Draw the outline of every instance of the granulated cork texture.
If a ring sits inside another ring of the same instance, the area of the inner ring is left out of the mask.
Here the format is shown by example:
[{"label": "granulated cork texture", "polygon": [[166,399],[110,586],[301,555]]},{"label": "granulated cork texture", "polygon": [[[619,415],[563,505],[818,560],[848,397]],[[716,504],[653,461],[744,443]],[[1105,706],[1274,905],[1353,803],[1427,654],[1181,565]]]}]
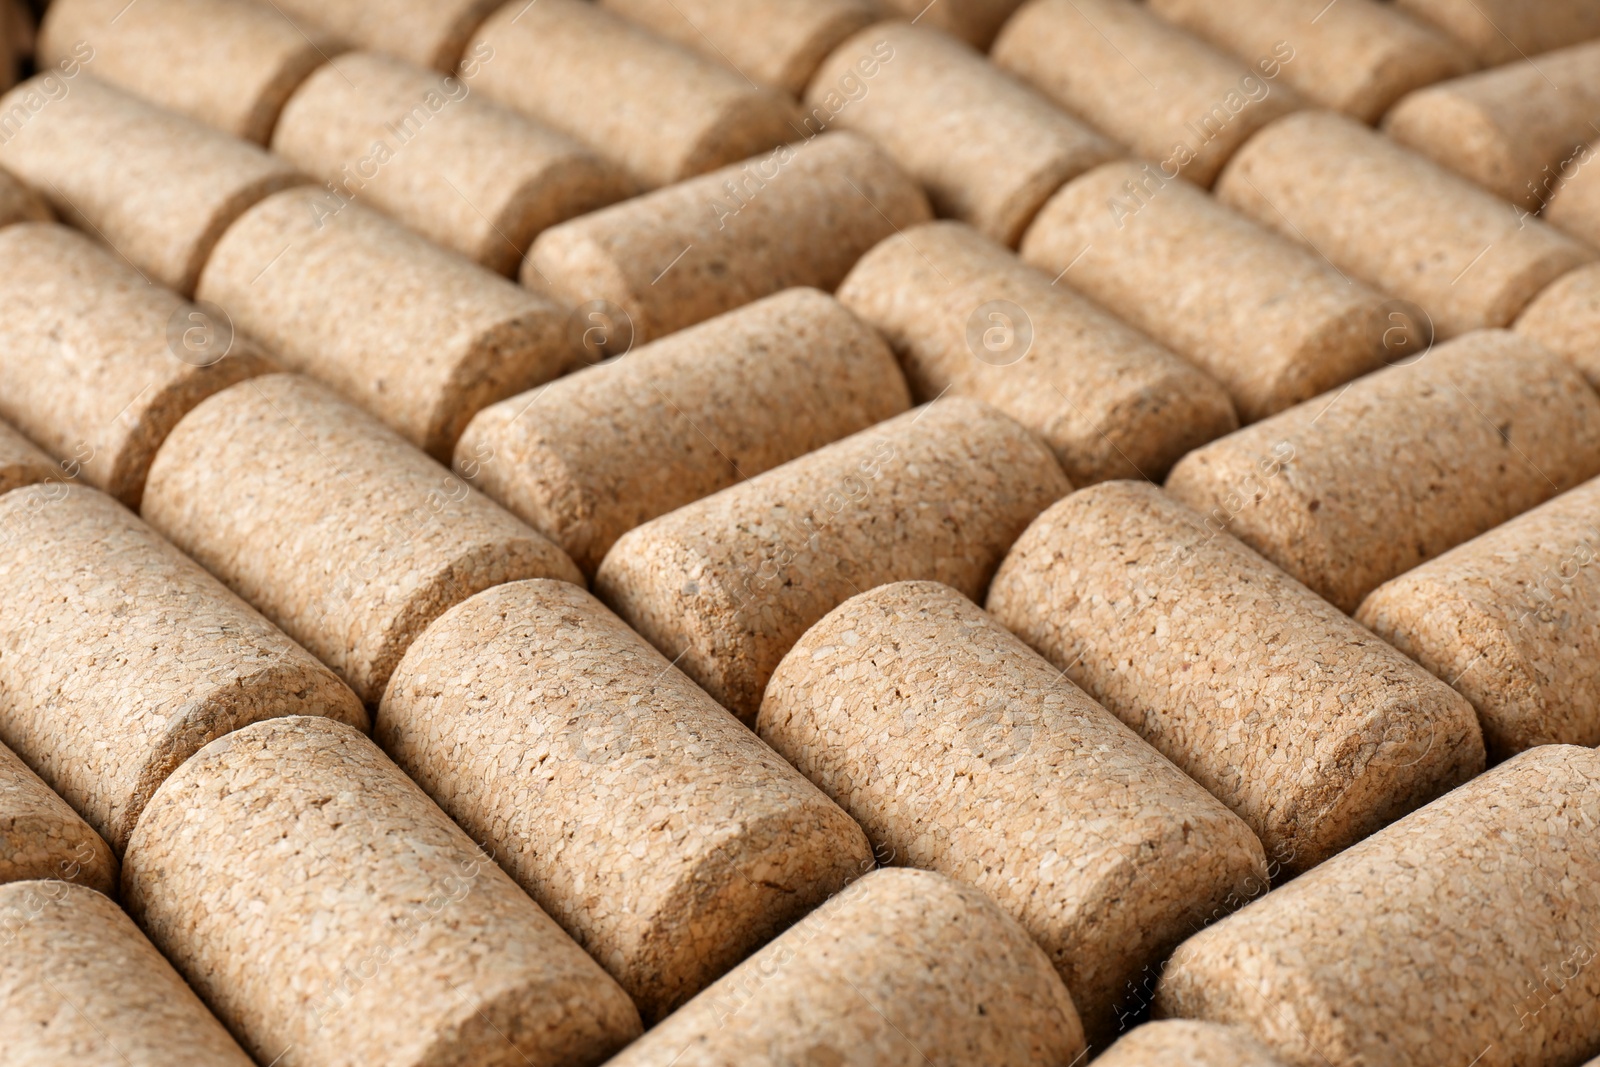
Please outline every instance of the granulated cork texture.
[{"label": "granulated cork texture", "polygon": [[1521,0],[1396,0],[1396,7],[1434,25],[1461,43],[1487,65],[1509,64],[1576,42],[1600,37],[1600,10],[1587,0],[1542,0],[1538,3],[1526,3]]},{"label": "granulated cork texture", "polygon": [[0,744],[0,884],[43,879],[77,883],[113,896],[117,890],[119,864],[104,840],[8,748]]},{"label": "granulated cork texture", "polygon": [[7,171],[0,169],[0,226],[7,226],[22,222],[50,222],[55,217],[47,202],[37,193]]},{"label": "granulated cork texture", "polygon": [[0,422],[0,494],[23,486],[60,478],[56,464],[32,443],[7,424]]},{"label": "granulated cork texture", "polygon": [[273,7],[292,16],[301,29],[318,26],[355,47],[390,54],[419,66],[450,73],[467,57],[468,41],[484,19],[499,6],[496,0],[386,0],[382,4],[363,0],[272,0]]},{"label": "granulated cork texture", "polygon": [[1204,1022],[1171,1020],[1151,1022],[1138,1027],[1115,1043],[1096,1062],[1102,1067],[1282,1067],[1281,1062],[1242,1028]]},{"label": "granulated cork texture", "polygon": [[1580,370],[1591,385],[1600,388],[1600,346],[1595,345],[1595,337],[1600,334],[1600,264],[1593,264],[1568,273],[1544,290],[1517,319],[1513,329],[1569,360]]}]

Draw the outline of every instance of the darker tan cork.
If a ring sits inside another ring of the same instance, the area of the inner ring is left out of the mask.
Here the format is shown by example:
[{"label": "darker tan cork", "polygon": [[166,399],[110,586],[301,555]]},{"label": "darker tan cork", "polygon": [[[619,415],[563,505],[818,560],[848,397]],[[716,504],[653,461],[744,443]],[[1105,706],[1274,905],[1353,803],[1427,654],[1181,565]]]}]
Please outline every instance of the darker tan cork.
[{"label": "darker tan cork", "polygon": [[54,215],[48,203],[27,185],[7,171],[0,169],[0,228],[23,222],[48,222],[54,220]]},{"label": "darker tan cork", "polygon": [[1592,387],[1600,388],[1600,307],[1600,264],[1591,264],[1564,275],[1539,294],[1520,315],[1514,326],[1516,332],[1530,338],[1565,358],[1581,371]]},{"label": "darker tan cork", "polygon": [[286,1062],[351,1067],[380,1063],[405,1067],[586,1067],[599,1064],[640,1032],[639,1016],[623,991],[503,871],[367,738],[350,727],[323,719],[283,719],[254,726],[208,745],[167,781],[147,810],[124,859],[123,890],[131,914],[260,1063]]},{"label": "darker tan cork", "polygon": [[1520,0],[1397,0],[1395,7],[1433,25],[1462,44],[1487,66],[1510,64],[1547,51],[1600,36],[1600,9],[1590,0],[1541,0],[1537,4]]},{"label": "darker tan cork", "polygon": [[54,483],[23,488],[0,499],[0,737],[120,853],[152,793],[171,772],[208,741],[255,721],[283,715],[324,715],[365,728],[368,717],[353,694],[324,666],[114,500],[85,487]]},{"label": "darker tan cork", "polygon": [[117,891],[118,861],[106,842],[76,812],[6,746],[0,744],[0,884],[49,878],[79,884],[111,895]]},{"label": "darker tan cork", "polygon": [[697,1067],[873,1064],[888,1067],[1013,1067],[1080,1062],[1086,1047],[1072,1001],[1046,956],[1018,924],[980,892],[930,871],[880,870],[861,878],[695,998],[612,1061],[609,1067]]},{"label": "darker tan cork", "polygon": [[1600,849],[1591,830],[1600,818],[1600,753],[1588,748],[1546,745],[1511,759],[1193,937],[1176,951],[1157,988],[1156,1014],[1243,1025],[1291,1067],[1446,1067],[1474,1062],[1483,1067],[1577,1064],[1600,1049],[1600,971],[1593,967],[1595,928],[1600,922]]},{"label": "darker tan cork", "polygon": [[1594,145],[1586,145],[1562,163],[1553,180],[1546,176],[1551,189],[1542,217],[1553,226],[1580,239],[1592,247],[1600,247],[1600,167],[1594,166],[1597,161]]},{"label": "darker tan cork", "polygon": [[942,31],[981,50],[987,50],[1006,21],[1021,4],[1021,0],[944,0],[931,4],[921,0],[880,0],[880,5],[921,25]]},{"label": "darker tan cork", "polygon": [[504,0],[271,0],[272,5],[294,19],[304,33],[317,26],[358,48],[390,54],[418,66],[449,74],[459,66],[485,57],[467,52],[470,39],[487,16],[502,4]]},{"label": "darker tan cork", "polygon": [[1040,511],[1072,489],[1045,443],[1015,422],[978,401],[951,397],[897,417],[638,527],[618,540],[595,576],[597,594],[715,698],[746,722],[753,721],[772,670],[807,629],[852,595],[889,582],[918,579],[938,580],[975,599],[981,596],[1007,548]]},{"label": "darker tan cork", "polygon": [[609,361],[487,408],[474,419],[456,447],[456,472],[562,547],[589,576],[625,531],[907,410],[911,398],[893,355],[875,332],[825,293],[799,288],[784,291],[636,349],[622,359]]},{"label": "darker tan cork", "polygon": [[937,582],[901,582],[854,596],[809,629],[772,674],[756,725],[757,733],[836,801],[865,829],[881,861],[940,872],[982,891],[1021,923],[1048,954],[1072,996],[1089,1041],[1099,1047],[1118,1030],[1125,986],[1162,959],[1198,925],[1265,890],[1268,866],[1259,841],[1243,822],[972,602]]},{"label": "darker tan cork", "polygon": [[552,577],[582,584],[582,574],[558,548],[372,418],[309,379],[283,373],[240,384],[200,406],[174,431],[153,466],[143,512],[149,522],[338,673],[370,707],[377,705],[390,674],[413,639],[449,607],[490,586],[523,578]]},{"label": "darker tan cork", "polygon": [[64,473],[51,458],[7,423],[0,422],[0,494],[24,486],[63,478]]},{"label": "darker tan cork", "polygon": [[1282,1067],[1282,1063],[1244,1028],[1200,1021],[1178,1020],[1161,1020],[1140,1025],[1118,1041],[1095,1060],[1097,1067]]},{"label": "darker tan cork", "polygon": [[394,676],[377,717],[376,741],[630,993],[647,1023],[663,1017],[875,864],[870,845],[855,822],[588,593],[568,583],[544,580],[510,583],[481,593],[447,612],[412,646]]},{"label": "darker tan cork", "polygon": [[[1042,514],[1009,552],[991,587],[987,607],[997,618],[1245,821],[1265,846],[1275,880],[1304,871],[1484,770],[1484,743],[1472,707],[1447,686],[1196,512],[1146,482],[1111,482],[1075,493]],[[1260,478],[1288,477],[1286,460]]]}]

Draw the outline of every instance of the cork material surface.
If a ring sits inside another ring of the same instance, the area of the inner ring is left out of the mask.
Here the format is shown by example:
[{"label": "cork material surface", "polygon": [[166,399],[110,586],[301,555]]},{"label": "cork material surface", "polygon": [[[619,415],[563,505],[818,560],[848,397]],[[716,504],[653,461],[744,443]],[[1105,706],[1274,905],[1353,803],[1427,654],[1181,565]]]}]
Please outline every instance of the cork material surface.
[{"label": "cork material surface", "polygon": [[54,214],[45,200],[16,177],[0,168],[0,228],[23,222],[48,222],[53,220]]},{"label": "cork material surface", "polygon": [[45,879],[77,883],[110,895],[116,893],[118,865],[116,858],[103,839],[8,748],[0,744],[0,884]]},{"label": "cork material surface", "polygon": [[24,486],[52,480],[59,480],[62,476],[54,462],[31,442],[6,423],[0,421],[0,494]]},{"label": "cork material surface", "polygon": [[258,725],[208,745],[169,780],[150,805],[124,860],[123,887],[130,913],[261,1064],[290,1053],[291,1062],[333,1067],[456,1065],[562,1067],[597,1064],[640,1032],[638,1015],[622,990],[364,735],[324,719],[286,719]]},{"label": "cork material surface", "polygon": [[1592,247],[1600,247],[1600,168],[1592,165],[1598,161],[1592,147],[1587,146],[1565,161],[1546,203],[1543,218],[1555,227],[1582,240]]},{"label": "cork material surface", "polygon": [[471,37],[487,16],[502,4],[502,0],[271,0],[273,6],[290,15],[303,30],[318,25],[357,48],[390,54],[418,66],[449,74],[459,65],[485,56],[467,51]]},{"label": "cork material surface", "polygon": [[930,5],[921,0],[880,0],[881,6],[928,27],[939,30],[965,41],[981,50],[987,50],[1005,22],[1021,4],[1021,0],[946,0]]},{"label": "cork material surface", "polygon": [[1514,330],[1569,360],[1585,377],[1591,385],[1600,388],[1600,264],[1591,264],[1564,275],[1538,295],[1517,319]]},{"label": "cork material surface", "polygon": [[1243,1028],[1198,1021],[1166,1020],[1151,1022],[1136,1028],[1109,1048],[1095,1061],[1098,1067],[1282,1067],[1281,1062]]},{"label": "cork material surface", "polygon": [[1397,0],[1396,7],[1436,26],[1465,45],[1487,65],[1510,64],[1547,51],[1600,36],[1600,9],[1588,0],[1543,0],[1532,4],[1517,0]]}]

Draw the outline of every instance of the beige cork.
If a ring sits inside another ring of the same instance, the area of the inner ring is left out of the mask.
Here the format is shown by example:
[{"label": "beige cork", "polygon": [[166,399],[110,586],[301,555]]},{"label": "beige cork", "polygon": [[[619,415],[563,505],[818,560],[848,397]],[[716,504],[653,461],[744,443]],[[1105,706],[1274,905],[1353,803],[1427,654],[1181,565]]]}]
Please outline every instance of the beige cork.
[{"label": "beige cork", "polygon": [[1173,469],[1166,488],[1346,612],[1354,612],[1366,595],[1382,583],[1600,473],[1600,401],[1576,370],[1532,341],[1505,331],[1481,331],[1440,346],[1417,362],[1391,367],[1192,452]]},{"label": "beige cork", "polygon": [[[1194,511],[1148,483],[1114,482],[1077,492],[1041,515],[1008,554],[989,591],[988,610],[1125,723],[1241,817],[1259,837],[1276,871],[1302,872],[1483,770],[1485,748],[1473,710],[1457,693]],[[1282,467],[1259,478],[1289,476]]]},{"label": "beige cork", "polygon": [[213,393],[271,368],[253,346],[205,311],[168,290],[145,283],[138,273],[84,236],[55,224],[24,224],[0,229],[0,303],[6,309],[0,320],[0,416],[10,421],[59,461],[65,476],[79,477],[132,507],[139,505],[149,465],[165,436],[191,408]]},{"label": "beige cork", "polygon": [[1050,957],[1072,996],[1089,1040],[1098,1046],[1117,1032],[1123,991],[1144,967],[1158,964],[1192,930],[1266,889],[1267,865],[1260,843],[1246,825],[967,598],[936,582],[901,582],[854,596],[806,632],[771,676],[756,724],[758,734],[840,804],[865,829],[881,861],[941,872],[985,893],[1023,925]]},{"label": "beige cork", "polygon": [[795,1067],[867,1067],[1029,1067],[1080,1062],[1086,1048],[1073,1003],[1046,956],[1017,923],[980,892],[927,870],[880,870],[863,877],[720,980],[613,1060],[607,1067]]},{"label": "beige cork", "polygon": [[965,41],[978,49],[987,50],[1006,21],[1021,4],[1022,0],[942,0],[931,4],[923,0],[880,0],[883,6],[922,25],[939,30]]},{"label": "beige cork", "polygon": [[812,289],[790,289],[651,343],[626,355],[487,408],[471,423],[456,448],[455,470],[563,548],[591,576],[616,540],[627,530],[903,412],[911,405],[907,387],[892,353],[875,332],[827,295]]},{"label": "beige cork", "polygon": [[359,48],[390,54],[419,66],[449,74],[459,66],[485,57],[468,52],[468,43],[485,18],[502,4],[503,0],[271,0],[273,6],[287,13],[308,33],[311,26],[318,26]]},{"label": "beige cork", "polygon": [[51,458],[8,424],[0,421],[0,494],[28,485],[60,479],[64,473]]},{"label": "beige cork", "polygon": [[306,187],[281,191],[252,208],[222,237],[201,276],[196,295],[227,310],[236,328],[259,342],[282,365],[320,380],[376,416],[417,447],[446,463],[467,423],[483,407],[554,378],[582,361],[567,335],[568,312],[549,301],[357,204],[341,204],[324,190]]},{"label": "beige cork", "polygon": [[1600,156],[1596,153],[1600,145],[1600,130],[1593,135],[1593,143],[1586,145],[1563,162],[1554,180],[1542,216],[1549,224],[1580,239],[1592,247],[1600,247],[1600,164]]},{"label": "beige cork", "polygon": [[150,797],[168,775],[205,743],[255,721],[283,715],[324,715],[366,728],[367,716],[352,693],[331,672],[127,510],[94,490],[57,483],[28,487],[0,497],[0,642],[0,740],[12,748],[120,853]]},{"label": "beige cork", "polygon": [[1455,1067],[1556,1067],[1579,1062],[1600,1048],[1600,969],[1594,968],[1594,929],[1600,921],[1600,854],[1592,829],[1600,819],[1600,754],[1592,749],[1548,745],[1517,756],[1195,936],[1177,950],[1157,989],[1156,1013],[1243,1025],[1292,1067]]},{"label": "beige cork", "polygon": [[1089,168],[1121,154],[1121,150],[1031,89],[999,70],[969,46],[933,29],[886,21],[864,29],[839,46],[818,69],[806,98],[808,130],[833,127],[853,130],[877,142],[924,187],[937,214],[967,222],[994,239],[1014,247],[1037,210],[1058,187]]},{"label": "beige cork", "polygon": [[663,1017],[875,863],[863,832],[848,816],[589,594],[565,582],[528,580],[486,590],[443,615],[413,646],[396,671],[377,718],[376,741],[630,993],[647,1023]]},{"label": "beige cork", "polygon": [[151,280],[189,296],[210,251],[229,225],[253,204],[275,191],[306,180],[289,164],[257,147],[79,74],[69,81],[52,74],[28,81],[0,100],[0,162],[45,196],[60,217],[102,241]]},{"label": "beige cork", "polygon": [[48,222],[53,220],[54,215],[47,202],[29,187],[7,171],[0,169],[0,227],[8,226],[23,222]]},{"label": "beige cork", "polygon": [[118,864],[115,856],[102,838],[7,747],[0,744],[0,884],[45,878],[77,883],[110,895],[116,892]]},{"label": "beige cork", "polygon": [[1056,279],[1055,286],[1070,285],[1207,372],[1226,388],[1242,420],[1253,423],[1383,365],[1387,302],[1382,294],[1345,276],[1321,257],[1252,222],[1188,183],[1167,177],[1155,165],[1111,162],[1063,187],[1043,208],[1021,244],[1022,259]]},{"label": "beige cork", "polygon": [[687,327],[782,289],[801,285],[834,290],[860,256],[880,240],[931,216],[922,190],[879,149],[856,134],[840,131],[678,184],[548,229],[536,240],[522,269],[523,284],[548,289],[574,307],[601,300],[618,309],[635,344]]},{"label": "beige cork", "polygon": [[1095,1060],[1097,1067],[1282,1067],[1281,1062],[1243,1028],[1199,1021],[1165,1020],[1141,1025],[1119,1040]]},{"label": "beige cork", "polygon": [[1168,177],[1180,176],[1208,188],[1231,155],[1263,125],[1301,106],[1300,95],[1277,77],[1294,52],[1290,45],[1246,63],[1234,59],[1153,15],[1144,4],[1122,0],[1029,0],[1006,24],[993,48],[993,60],[1140,156],[1160,165]]},{"label": "beige cork", "polygon": [[252,1067],[252,1061],[133,922],[102,893],[60,882],[31,881],[0,886],[0,1029],[5,1035],[4,1064],[14,1067]]},{"label": "beige cork", "polygon": [[584,0],[540,0],[536,3],[506,4],[487,19],[474,36],[462,71],[467,86],[574,138],[620,166],[647,189],[670,184],[770,150],[802,135],[797,107],[787,95],[760,85]]},{"label": "beige cork", "polygon": [[929,401],[946,392],[973,397],[994,406],[1044,438],[1072,482],[1081,486],[1115,477],[1160,477],[1187,451],[1238,428],[1231,401],[1220,385],[1140,332],[1019,261],[1015,255],[961,223],[935,221],[886,239],[860,260],[837,292],[841,301],[884,334],[903,363],[917,400]]},{"label": "beige cork", "polygon": [[1515,324],[1515,330],[1563,356],[1581,371],[1592,386],[1600,389],[1600,264],[1591,264],[1564,275],[1537,296],[1520,315]]},{"label": "beige cork", "polygon": [[342,55],[313,74],[291,98],[273,135],[271,148],[331,188],[330,209],[352,200],[369,204],[438,243],[503,274],[514,274],[534,236],[549,226],[619,200],[634,191],[626,175],[573,140],[473,95],[465,83],[373,52]]},{"label": "beige cork", "polygon": [[307,378],[273,375],[237,385],[198,407],[172,434],[153,466],[143,512],[149,522],[338,673],[370,707],[377,705],[390,674],[413,639],[449,607],[490,586],[522,578],[553,577],[582,584],[582,574],[559,549],[379,423]]},{"label": "beige cork", "polygon": [[639,1017],[628,997],[503,871],[368,739],[347,726],[320,719],[285,719],[254,726],[208,745],[167,781],[146,812],[124,860],[123,887],[129,911],[260,1063],[284,1062],[328,1067],[481,1065],[485,1067],[583,1067],[601,1062],[640,1032]]},{"label": "beige cork", "polygon": [[1240,151],[1217,184],[1218,199],[1319,254],[1344,273],[1421,307],[1440,338],[1510,323],[1535,294],[1564,273],[1597,257],[1593,251],[1473,184],[1349,118],[1327,111],[1306,111],[1284,118],[1257,135]]},{"label": "beige cork", "polygon": [[1533,4],[1524,0],[1397,0],[1396,7],[1433,25],[1460,42],[1486,65],[1510,64],[1547,51],[1600,36],[1600,8],[1590,0],[1539,0]]}]

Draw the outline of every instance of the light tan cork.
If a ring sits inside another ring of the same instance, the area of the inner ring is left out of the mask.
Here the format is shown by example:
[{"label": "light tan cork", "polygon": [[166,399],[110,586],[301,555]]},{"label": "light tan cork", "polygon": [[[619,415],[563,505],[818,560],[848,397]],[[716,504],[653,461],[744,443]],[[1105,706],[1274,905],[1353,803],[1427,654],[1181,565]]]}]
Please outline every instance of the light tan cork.
[{"label": "light tan cork", "polygon": [[31,881],[0,886],[0,1030],[5,1033],[4,1063],[12,1067],[252,1067],[252,1061],[132,921],[102,893],[60,882]]},{"label": "light tan cork", "polygon": [[[1245,821],[1259,837],[1277,872],[1300,873],[1484,770],[1484,743],[1472,708],[1459,695],[1196,512],[1146,482],[1112,482],[1075,493],[1041,515],[1008,554],[991,587],[987,605],[997,618]],[[1282,463],[1260,478],[1288,476]]]},{"label": "light tan cork", "polygon": [[757,733],[862,824],[880,860],[942,873],[977,888],[1017,919],[1047,952],[1069,990],[1091,1044],[1103,1044],[1117,1031],[1123,991],[1145,966],[1155,966],[1195,928],[1266,889],[1267,865],[1260,842],[1244,823],[969,600],[937,582],[901,582],[854,596],[806,632],[771,676],[756,724]]},{"label": "light tan cork", "polygon": [[[0,100],[0,162],[46,197],[60,217],[102,241],[152,280],[188,296],[210,251],[227,227],[251,205],[275,191],[306,180],[289,164],[257,147],[108,86],[82,72],[73,80],[48,82],[54,74],[26,81]],[[15,133],[4,125],[21,111]]]},{"label": "light tan cork", "polygon": [[210,394],[271,368],[254,346],[205,311],[165,289],[147,284],[136,271],[84,236],[56,224],[24,224],[0,229],[0,303],[6,309],[0,320],[0,414],[57,459],[65,476],[84,480],[136,509],[140,501],[148,468],[159,445],[184,414]]},{"label": "light tan cork", "polygon": [[1596,148],[1600,143],[1600,133],[1596,133],[1595,144],[1585,146],[1564,162],[1556,177],[1542,216],[1551,225],[1582,240],[1592,247],[1600,247],[1600,168]]},{"label": "light tan cork", "polygon": [[506,4],[488,18],[474,35],[462,73],[469,87],[576,139],[622,167],[646,189],[677,182],[768,151],[802,135],[795,103],[782,92],[764,87],[584,0],[542,0],[529,4]]},{"label": "light tan cork", "polygon": [[504,872],[367,738],[347,726],[322,719],[285,719],[254,726],[208,745],[167,781],[146,812],[124,859],[123,888],[129,911],[260,1063],[286,1061],[330,1067],[479,1065],[513,1067],[598,1064],[640,1032],[639,1016],[624,992]]},{"label": "light tan cork", "polygon": [[565,582],[529,580],[488,589],[446,613],[413,645],[394,676],[377,718],[376,741],[629,992],[647,1023],[661,1018],[876,863],[859,826],[589,594]]},{"label": "light tan cork", "polygon": [[1600,9],[1590,0],[1539,0],[1538,4],[1520,0],[1398,0],[1395,7],[1432,24],[1459,41],[1487,65],[1510,64],[1536,54],[1600,36]]},{"label": "light tan cork", "polygon": [[1220,381],[1245,423],[1265,418],[1383,365],[1386,299],[1382,294],[1345,276],[1321,257],[1262,228],[1188,183],[1169,178],[1150,164],[1108,163],[1065,186],[1043,207],[1021,244],[1022,259],[1055,279],[1056,288],[1069,284]]},{"label": "light tan cork", "polygon": [[[107,894],[114,894],[118,883],[116,857],[101,837],[8,748],[0,744],[0,884],[45,878],[77,883]],[[4,939],[4,929],[0,926],[0,939]]]},{"label": "light tan cork", "polygon": [[892,353],[876,333],[830,297],[813,289],[790,289],[638,348],[625,357],[573,374],[485,409],[471,423],[455,449],[455,470],[563,548],[590,576],[619,536],[636,526],[907,410],[910,394]]},{"label": "light tan cork", "polygon": [[16,490],[0,500],[0,737],[120,853],[148,800],[167,776],[208,741],[258,720],[285,715],[324,715],[365,728],[367,715],[351,692],[331,672],[127,510],[93,489],[56,483]]},{"label": "light tan cork", "polygon": [[573,307],[602,300],[619,311],[635,344],[687,327],[782,289],[801,285],[834,290],[860,256],[880,240],[932,216],[924,193],[884,152],[856,134],[840,131],[690,180],[550,228],[535,241],[521,272],[524,285],[548,289]]},{"label": "light tan cork", "polygon": [[1485,1067],[1574,1064],[1600,1048],[1600,971],[1593,967],[1593,931],[1600,918],[1600,855],[1592,829],[1600,819],[1600,754],[1593,749],[1545,745],[1490,771],[1195,936],[1176,952],[1157,988],[1156,1013],[1243,1025],[1292,1067],[1442,1067],[1472,1063]]},{"label": "light tan cork", "polygon": [[0,494],[24,486],[42,482],[61,479],[64,474],[51,459],[30,441],[6,423],[0,421]]},{"label": "light tan cork", "polygon": [[860,260],[837,292],[841,301],[884,334],[904,365],[915,396],[924,403],[948,391],[990,404],[1045,438],[1073,484],[1084,485],[1115,477],[1160,477],[1185,453],[1238,427],[1229,395],[1212,379],[1118,319],[1019,261],[1015,255],[961,223],[934,221],[885,240]]},{"label": "light tan cork", "polygon": [[1592,386],[1600,389],[1600,264],[1591,264],[1564,275],[1537,296],[1516,320],[1515,330],[1563,356],[1580,370]]},{"label": "light tan cork", "polygon": [[465,82],[375,53],[351,53],[339,57],[313,74],[292,96],[273,135],[272,149],[327,185],[329,213],[352,201],[369,204],[429,238],[503,274],[514,274],[534,236],[546,227],[619,200],[633,192],[632,182],[616,167],[569,138],[471,94]]},{"label": "light tan cork", "polygon": [[9,172],[0,168],[0,228],[23,222],[48,222],[53,220],[54,215],[47,202],[39,195]]},{"label": "light tan cork", "polygon": [[1422,307],[1440,338],[1510,323],[1534,295],[1565,272],[1597,258],[1593,251],[1473,184],[1349,118],[1328,111],[1306,111],[1284,118],[1257,135],[1240,151],[1216,185],[1217,198],[1292,240],[1300,241],[1347,274]]},{"label": "light tan cork", "polygon": [[279,192],[253,207],[222,237],[200,278],[196,295],[227,310],[236,328],[258,341],[282,366],[315,377],[376,416],[417,447],[447,463],[466,423],[483,407],[557,377],[581,361],[581,350],[568,341],[567,310],[357,204],[330,206],[327,191],[306,187]]},{"label": "light tan cork", "polygon": [[1072,489],[1046,445],[1018,424],[983,403],[954,396],[897,417],[624,533],[602,563],[594,583],[599,596],[713,696],[747,723],[754,720],[770,674],[804,631],[850,596],[889,582],[918,579],[941,581],[973,599],[981,596],[1006,550],[1040,511]]},{"label": "light tan cork", "polygon": [[291,16],[304,31],[316,25],[359,48],[386,53],[422,67],[450,74],[460,65],[490,58],[470,51],[467,46],[478,26],[505,0],[272,0],[273,5]]},{"label": "light tan cork", "polygon": [[921,0],[881,0],[881,5],[915,21],[919,24],[943,31],[982,50],[987,50],[1006,21],[1021,4],[1021,0],[944,0],[931,4]]},{"label": "light tan cork", "polygon": [[1072,1001],[1046,956],[1017,923],[980,892],[927,870],[881,870],[863,877],[721,979],[617,1057],[607,1067],[791,1067],[798,1064],[892,1067],[1013,1067],[1080,1062],[1086,1046]]},{"label": "light tan cork", "polygon": [[1263,125],[1303,105],[1300,96],[1285,82],[1275,81],[1295,53],[1291,42],[1248,62],[1237,61],[1150,13],[1144,4],[1120,0],[1029,0],[1007,23],[993,47],[993,60],[1140,156],[1159,165],[1167,177],[1182,177],[1208,188],[1230,156]]},{"label": "light tan cork", "polygon": [[1095,1060],[1097,1067],[1282,1067],[1281,1062],[1243,1028],[1199,1021],[1165,1020],[1142,1024],[1119,1040]]},{"label": "light tan cork", "polygon": [[1192,452],[1177,464],[1166,483],[1171,492],[1348,613],[1378,585],[1600,473],[1600,401],[1573,367],[1535,343],[1506,331],[1481,331],[1438,347],[1416,363],[1391,367]]}]

